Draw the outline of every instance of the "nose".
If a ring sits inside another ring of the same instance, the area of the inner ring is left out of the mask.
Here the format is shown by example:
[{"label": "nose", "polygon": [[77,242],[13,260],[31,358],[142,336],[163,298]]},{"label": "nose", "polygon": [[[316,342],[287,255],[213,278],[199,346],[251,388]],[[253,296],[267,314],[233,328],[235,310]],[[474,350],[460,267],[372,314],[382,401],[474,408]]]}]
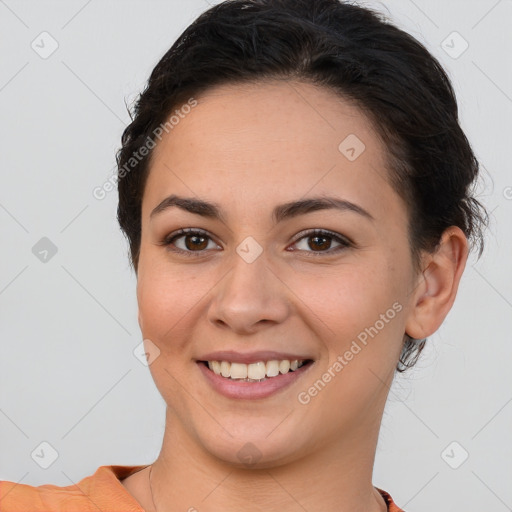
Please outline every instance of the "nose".
[{"label": "nose", "polygon": [[263,253],[254,261],[249,263],[237,254],[234,254],[231,269],[214,289],[214,295],[209,307],[208,316],[209,321],[218,327],[229,329],[238,334],[249,334],[254,333],[271,325],[282,323],[288,317],[291,305],[289,296],[290,292],[286,285],[278,276]]}]

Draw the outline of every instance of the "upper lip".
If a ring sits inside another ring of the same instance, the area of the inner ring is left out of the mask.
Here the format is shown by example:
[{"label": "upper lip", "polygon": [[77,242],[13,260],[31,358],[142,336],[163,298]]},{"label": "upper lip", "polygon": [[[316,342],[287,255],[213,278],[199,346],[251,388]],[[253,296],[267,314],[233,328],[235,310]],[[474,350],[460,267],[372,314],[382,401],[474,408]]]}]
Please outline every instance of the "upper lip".
[{"label": "upper lip", "polygon": [[271,350],[243,353],[230,350],[218,351],[208,353],[198,358],[197,361],[223,361],[248,364],[264,361],[279,360],[300,360],[312,360],[311,357],[298,354],[294,354],[282,352],[270,351]]}]

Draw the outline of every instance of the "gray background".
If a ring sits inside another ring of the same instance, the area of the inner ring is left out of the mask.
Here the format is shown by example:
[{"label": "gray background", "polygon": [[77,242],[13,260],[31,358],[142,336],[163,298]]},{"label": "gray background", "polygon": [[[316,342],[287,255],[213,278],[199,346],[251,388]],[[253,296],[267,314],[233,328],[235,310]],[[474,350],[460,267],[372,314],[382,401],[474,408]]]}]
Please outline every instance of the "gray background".
[{"label": "gray background", "polygon": [[[135,295],[135,278],[128,265],[127,246],[116,222],[117,191],[99,201],[91,193],[115,171],[114,155],[129,119],[123,100],[131,103],[161,56],[194,18],[208,7],[206,0],[168,1],[32,1],[0,0],[0,170],[1,265],[0,270],[0,478],[32,485],[46,484],[71,485],[106,464],[147,464],[159,453],[164,425],[164,405],[147,368],[132,352],[141,343]],[[512,510],[512,374],[511,370],[512,286],[511,258],[512,182],[510,159],[512,99],[511,40],[512,0],[394,0],[365,3],[388,13],[395,22],[426,44],[447,68],[458,94],[463,126],[483,166],[481,198],[492,213],[484,258],[470,257],[454,307],[439,331],[431,339],[416,369],[395,379],[383,420],[374,473],[374,484],[389,491],[397,503],[409,512],[431,510],[476,512]],[[43,236],[52,241],[58,252],[45,254]],[[42,442],[50,443],[58,456],[46,470],[39,466],[51,462],[52,449]],[[59,43],[55,53],[47,55],[54,41]]]}]

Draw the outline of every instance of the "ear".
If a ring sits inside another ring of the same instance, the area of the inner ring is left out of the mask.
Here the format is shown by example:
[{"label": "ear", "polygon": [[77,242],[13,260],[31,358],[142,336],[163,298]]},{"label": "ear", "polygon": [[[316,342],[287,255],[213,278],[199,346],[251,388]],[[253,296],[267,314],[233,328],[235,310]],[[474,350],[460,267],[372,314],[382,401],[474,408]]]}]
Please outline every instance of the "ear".
[{"label": "ear", "polygon": [[468,255],[468,241],[462,230],[454,225],[445,230],[435,253],[424,256],[422,263],[423,270],[413,291],[414,297],[411,303],[411,309],[407,318],[405,333],[413,338],[422,339],[432,335],[440,326],[453,305],[461,277],[465,267]]}]

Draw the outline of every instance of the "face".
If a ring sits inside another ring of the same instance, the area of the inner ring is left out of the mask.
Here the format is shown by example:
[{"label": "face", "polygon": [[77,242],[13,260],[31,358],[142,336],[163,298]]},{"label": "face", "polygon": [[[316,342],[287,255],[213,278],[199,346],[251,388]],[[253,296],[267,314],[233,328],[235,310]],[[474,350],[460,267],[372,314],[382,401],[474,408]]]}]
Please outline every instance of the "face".
[{"label": "face", "polygon": [[[386,150],[364,114],[326,89],[299,82],[279,82],[253,85],[220,86],[195,99],[197,103],[156,146],[142,202],[142,231],[137,290],[140,324],[148,353],[156,355],[149,369],[168,407],[167,427],[204,453],[236,465],[251,457],[261,465],[275,465],[359,441],[379,424],[387,393],[401,348],[414,280],[407,230],[407,211],[404,202],[389,183],[385,160]],[[306,362],[295,371],[286,370],[294,360]],[[216,361],[209,370],[204,361]]]}]

